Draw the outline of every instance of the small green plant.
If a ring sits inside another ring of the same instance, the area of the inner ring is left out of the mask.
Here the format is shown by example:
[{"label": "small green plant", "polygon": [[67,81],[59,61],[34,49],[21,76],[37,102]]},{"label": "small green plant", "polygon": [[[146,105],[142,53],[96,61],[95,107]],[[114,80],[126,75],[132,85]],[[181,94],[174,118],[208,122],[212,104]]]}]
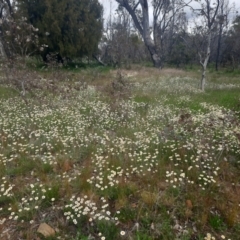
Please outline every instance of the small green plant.
[{"label": "small green plant", "polygon": [[211,214],[213,215],[210,215],[209,219],[209,223],[211,227],[215,230],[223,230],[225,226],[224,221],[221,217],[222,216]]},{"label": "small green plant", "polygon": [[71,239],[74,240],[88,240],[89,238],[89,237],[85,235],[80,231],[78,231],[75,237]]},{"label": "small green plant", "polygon": [[106,240],[117,239],[115,238],[119,235],[118,231],[119,232],[118,228],[115,224],[115,223],[103,220],[99,221],[98,221],[96,225],[98,230],[101,234],[100,238],[102,236],[104,236]]}]

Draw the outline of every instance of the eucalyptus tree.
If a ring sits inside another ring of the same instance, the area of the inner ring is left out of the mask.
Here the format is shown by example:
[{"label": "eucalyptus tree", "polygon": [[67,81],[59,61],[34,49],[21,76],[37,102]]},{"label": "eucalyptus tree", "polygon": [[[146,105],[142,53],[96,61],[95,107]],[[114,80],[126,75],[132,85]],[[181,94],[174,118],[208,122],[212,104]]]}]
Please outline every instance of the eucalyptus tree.
[{"label": "eucalyptus tree", "polygon": [[[171,26],[175,24],[175,20],[182,9],[188,5],[192,1],[182,0],[151,0],[153,1],[145,0],[116,0],[120,5],[126,9],[131,16],[135,25],[143,39],[146,46],[151,56],[154,66],[158,68],[162,68],[163,64],[163,41],[162,43],[164,34]],[[151,26],[150,19],[154,20]]]},{"label": "eucalyptus tree", "polygon": [[12,1],[8,0],[0,0],[0,56],[3,58],[7,58],[6,47],[7,49],[6,44],[4,40],[5,34],[4,36],[5,32],[4,31],[8,22],[12,17],[13,19],[14,11],[15,1],[13,0]]},{"label": "eucalyptus tree", "polygon": [[195,14],[196,14],[195,25],[195,35],[199,37],[194,39],[196,39],[195,44],[196,45],[199,57],[199,61],[202,67],[201,88],[203,92],[205,90],[207,65],[208,65],[211,52],[211,45],[214,31],[216,31],[216,23],[218,15],[221,0],[197,0],[199,4],[197,8],[193,9]]},{"label": "eucalyptus tree", "polygon": [[135,63],[144,60],[148,59],[149,61],[149,56],[148,51],[146,55],[146,48],[133,23],[131,17],[124,7],[118,7],[115,12],[114,16],[110,16],[108,20],[105,25],[102,39],[99,46],[101,50],[101,58],[104,63],[119,67],[122,66],[129,67],[131,63]]},{"label": "eucalyptus tree", "polygon": [[129,47],[130,41],[129,41],[131,33],[131,20],[129,15],[126,10],[122,8],[118,8],[115,13],[113,17],[111,15],[106,25],[102,41],[104,43],[102,47],[103,56],[104,62],[110,64],[114,66],[120,66],[121,64],[125,64],[128,62],[129,58]]}]

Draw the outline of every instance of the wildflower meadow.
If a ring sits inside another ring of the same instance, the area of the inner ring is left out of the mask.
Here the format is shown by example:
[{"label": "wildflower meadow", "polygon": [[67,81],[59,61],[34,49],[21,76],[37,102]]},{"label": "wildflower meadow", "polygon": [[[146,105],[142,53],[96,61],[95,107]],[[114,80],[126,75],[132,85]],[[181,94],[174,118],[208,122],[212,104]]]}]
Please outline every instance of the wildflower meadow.
[{"label": "wildflower meadow", "polygon": [[[240,85],[239,78],[235,76],[210,76],[204,93],[198,88],[199,80],[190,72],[171,70],[162,71],[149,69],[125,71],[119,78],[116,71],[100,72],[96,74],[97,78],[91,79],[91,73],[87,72],[84,79],[85,83],[77,88],[78,80],[84,73],[77,73],[74,78],[57,83],[60,91],[53,94],[45,90],[36,89],[34,97],[28,91],[24,102],[13,85],[0,85],[0,239],[28,239],[63,239],[67,240],[94,239],[108,240],[119,239],[149,240],[154,239],[171,240],[240,239]],[[51,233],[44,233],[38,229],[43,222],[51,229]]]}]

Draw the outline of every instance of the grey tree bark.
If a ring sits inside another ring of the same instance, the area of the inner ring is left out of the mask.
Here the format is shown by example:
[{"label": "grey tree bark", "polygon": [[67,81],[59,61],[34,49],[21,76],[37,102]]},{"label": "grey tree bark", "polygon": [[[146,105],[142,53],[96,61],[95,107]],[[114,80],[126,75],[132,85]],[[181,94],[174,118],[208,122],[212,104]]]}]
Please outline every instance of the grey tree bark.
[{"label": "grey tree bark", "polygon": [[[163,54],[163,48],[166,48],[162,41],[166,41],[163,36],[167,30],[175,25],[175,16],[179,15],[181,11],[179,10],[183,10],[186,5],[187,7],[192,0],[145,0],[116,0],[120,5],[126,9],[131,16],[136,27],[141,35],[148,50],[150,54],[155,67],[162,68],[164,59]],[[152,27],[150,26],[149,19],[149,2],[151,2],[153,9],[153,23]]]},{"label": "grey tree bark", "polygon": [[206,44],[202,44],[201,48],[198,49],[199,58],[202,69],[201,86],[201,90],[204,91],[205,90],[206,78],[206,72],[211,52],[211,44],[212,36],[214,29],[214,25],[216,22],[216,20],[221,0],[212,0],[214,1],[208,0],[202,0],[200,1],[201,7],[200,9],[194,9],[195,12],[198,12],[198,16],[203,18],[204,23],[203,30],[202,30],[205,34],[205,36],[202,36],[207,39]]},{"label": "grey tree bark", "polygon": [[[155,67],[160,68],[162,67],[162,63],[161,58],[157,51],[156,47],[152,38],[151,35],[150,27],[149,22],[149,10],[148,1],[146,0],[139,0],[135,5],[129,4],[131,3],[127,0],[116,0],[119,4],[125,8],[131,16],[133,20],[136,27],[143,38],[146,46],[147,47],[152,59],[153,63]],[[139,5],[140,5],[142,12],[142,21],[140,22],[135,10],[136,10]]]},{"label": "grey tree bark", "polygon": [[3,34],[1,23],[2,24],[5,18],[6,19],[8,17],[13,18],[14,14],[14,8],[15,0],[0,0],[0,22],[1,20],[0,29],[0,57],[4,59],[8,58],[4,47]]},{"label": "grey tree bark", "polygon": [[0,37],[0,56],[2,59],[6,59],[7,55],[6,54],[3,43],[2,44],[2,40]]},{"label": "grey tree bark", "polygon": [[206,78],[206,72],[209,59],[211,52],[211,42],[212,34],[210,31],[207,37],[207,48],[206,55],[203,57],[200,52],[199,55],[200,59],[200,63],[202,67],[202,71],[201,86],[201,90],[203,91],[205,90]]}]

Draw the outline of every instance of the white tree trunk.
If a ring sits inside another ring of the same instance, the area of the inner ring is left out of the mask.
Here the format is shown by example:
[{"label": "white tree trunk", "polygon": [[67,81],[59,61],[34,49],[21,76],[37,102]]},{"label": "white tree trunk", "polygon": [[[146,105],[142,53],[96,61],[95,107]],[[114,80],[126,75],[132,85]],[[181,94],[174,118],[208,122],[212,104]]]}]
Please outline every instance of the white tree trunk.
[{"label": "white tree trunk", "polygon": [[209,59],[211,52],[211,40],[212,34],[210,29],[207,39],[207,49],[206,54],[204,60],[203,57],[202,58],[201,54],[199,54],[200,56],[200,63],[202,67],[202,71],[201,86],[201,90],[204,91],[205,91],[206,76],[206,72]]},{"label": "white tree trunk", "polygon": [[201,90],[204,91],[205,90],[206,76],[206,67],[204,66],[202,67],[202,71],[201,86]]}]

